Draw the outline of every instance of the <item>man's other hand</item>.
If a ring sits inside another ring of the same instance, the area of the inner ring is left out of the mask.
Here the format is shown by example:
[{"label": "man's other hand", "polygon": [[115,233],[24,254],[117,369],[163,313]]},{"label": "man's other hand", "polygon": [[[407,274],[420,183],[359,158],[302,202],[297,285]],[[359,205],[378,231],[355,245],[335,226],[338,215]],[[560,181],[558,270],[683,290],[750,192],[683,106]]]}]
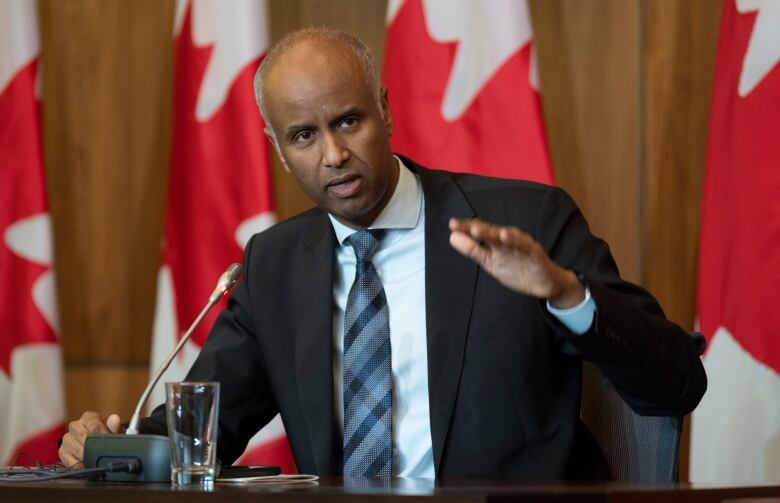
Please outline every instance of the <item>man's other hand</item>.
[{"label": "man's other hand", "polygon": [[121,418],[116,414],[111,414],[105,422],[101,415],[96,412],[87,411],[78,419],[69,423],[68,432],[63,436],[62,443],[58,452],[61,462],[68,467],[83,467],[83,462],[84,444],[87,434],[92,433],[122,433]]},{"label": "man's other hand", "polygon": [[526,233],[514,227],[504,227],[491,224],[478,219],[470,219],[464,220],[452,218],[449,222],[451,246],[458,252],[474,261],[504,286],[519,293],[547,300],[556,308],[563,309],[574,307],[585,299],[585,292],[574,272],[561,267],[551,260],[540,244]]}]

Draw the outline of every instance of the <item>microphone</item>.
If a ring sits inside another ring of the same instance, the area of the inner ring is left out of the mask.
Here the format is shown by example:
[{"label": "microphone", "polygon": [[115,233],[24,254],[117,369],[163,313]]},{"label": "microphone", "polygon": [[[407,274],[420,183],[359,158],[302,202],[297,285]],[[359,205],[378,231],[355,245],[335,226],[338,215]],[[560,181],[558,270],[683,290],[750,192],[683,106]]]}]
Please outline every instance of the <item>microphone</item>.
[{"label": "microphone", "polygon": [[220,299],[232,290],[239,281],[243,273],[243,267],[237,263],[232,263],[220,277],[214,290],[210,295],[206,304],[172,351],[159,367],[147,385],[137,404],[125,435],[107,434],[89,434],[85,440],[84,449],[84,468],[106,467],[110,463],[118,461],[138,461],[142,469],[136,473],[115,472],[106,474],[106,480],[123,481],[170,482],[170,458],[168,438],[160,435],[138,434],[138,427],[141,411],[152,390],[175,357],[190,338],[205,316]]}]

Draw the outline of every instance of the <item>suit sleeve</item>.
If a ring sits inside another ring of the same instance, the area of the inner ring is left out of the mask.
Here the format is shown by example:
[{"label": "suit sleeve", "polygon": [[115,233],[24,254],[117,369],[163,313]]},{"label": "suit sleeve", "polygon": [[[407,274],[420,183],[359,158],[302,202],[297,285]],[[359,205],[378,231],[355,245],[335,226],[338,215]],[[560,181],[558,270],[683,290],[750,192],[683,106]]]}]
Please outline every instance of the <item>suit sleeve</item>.
[{"label": "suit sleeve", "polygon": [[582,274],[586,280],[596,305],[595,318],[589,331],[579,336],[571,333],[540,304],[543,313],[562,342],[574,347],[583,358],[596,364],[630,406],[638,413],[648,415],[686,415],[695,408],[706,390],[706,378],[703,366],[692,341],[686,332],[666,318],[659,304],[647,291],[620,278],[617,267],[605,242],[591,234],[583,216],[569,196],[559,188],[550,188],[542,199],[537,220],[536,238],[559,265]]},{"label": "suit sleeve", "polygon": [[[237,286],[228,302],[227,308],[220,313],[200,353],[184,380],[191,381],[220,381],[220,405],[218,455],[223,464],[232,464],[243,452],[250,438],[276,415],[278,411],[269,387],[262,356],[250,314],[251,293],[249,288],[252,271],[247,268],[244,280]],[[145,433],[167,434],[164,405],[159,405],[149,417],[142,420],[141,431]],[[248,244],[245,255],[245,264],[249,264],[253,240]]]}]

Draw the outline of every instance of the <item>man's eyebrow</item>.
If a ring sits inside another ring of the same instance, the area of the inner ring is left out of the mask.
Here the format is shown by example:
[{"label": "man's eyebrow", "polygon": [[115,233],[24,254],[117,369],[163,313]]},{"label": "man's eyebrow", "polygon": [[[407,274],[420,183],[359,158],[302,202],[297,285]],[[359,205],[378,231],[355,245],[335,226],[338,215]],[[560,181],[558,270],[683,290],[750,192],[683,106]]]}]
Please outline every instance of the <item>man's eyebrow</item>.
[{"label": "man's eyebrow", "polygon": [[337,123],[341,121],[345,118],[349,116],[353,116],[355,115],[360,116],[364,116],[364,112],[360,107],[354,106],[339,114],[333,121],[333,123]]}]

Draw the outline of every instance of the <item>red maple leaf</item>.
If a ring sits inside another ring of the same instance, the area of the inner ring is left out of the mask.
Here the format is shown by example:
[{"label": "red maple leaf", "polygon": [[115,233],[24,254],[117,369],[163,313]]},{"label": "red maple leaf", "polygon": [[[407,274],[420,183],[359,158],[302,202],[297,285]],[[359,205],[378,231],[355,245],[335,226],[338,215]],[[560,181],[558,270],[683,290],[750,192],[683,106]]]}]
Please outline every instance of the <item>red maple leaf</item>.
[{"label": "red maple leaf", "polygon": [[[203,77],[212,55],[213,46],[201,48],[192,44],[191,5],[187,11],[181,32],[176,42],[172,154],[167,206],[164,260],[171,268],[175,290],[177,316],[181,326],[187,326],[199,313],[221,274],[231,262],[242,262],[242,250],[234,238],[236,229],[245,218],[272,209],[271,183],[268,159],[268,149],[263,130],[264,125],[255,104],[252,84],[254,72],[260,62],[260,57],[246,65],[232,84],[224,104],[205,122],[196,121],[196,107]],[[194,335],[193,340],[202,346],[217,314],[217,309],[211,311]]]}]

